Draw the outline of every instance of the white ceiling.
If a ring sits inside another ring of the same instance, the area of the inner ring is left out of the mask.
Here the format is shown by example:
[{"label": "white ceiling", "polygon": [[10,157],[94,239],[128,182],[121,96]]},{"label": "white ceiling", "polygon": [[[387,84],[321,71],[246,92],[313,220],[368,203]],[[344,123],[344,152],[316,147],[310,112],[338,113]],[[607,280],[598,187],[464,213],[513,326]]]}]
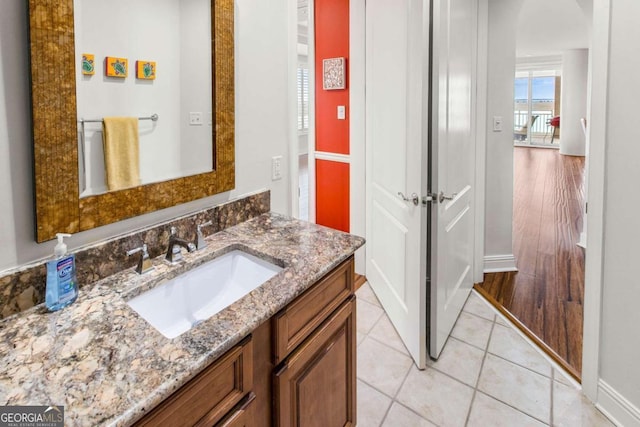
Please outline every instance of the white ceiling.
[{"label": "white ceiling", "polygon": [[586,16],[591,14],[593,0],[524,0],[522,8],[518,17],[517,36],[517,57],[559,55],[566,49],[583,48],[589,48],[590,19]]}]

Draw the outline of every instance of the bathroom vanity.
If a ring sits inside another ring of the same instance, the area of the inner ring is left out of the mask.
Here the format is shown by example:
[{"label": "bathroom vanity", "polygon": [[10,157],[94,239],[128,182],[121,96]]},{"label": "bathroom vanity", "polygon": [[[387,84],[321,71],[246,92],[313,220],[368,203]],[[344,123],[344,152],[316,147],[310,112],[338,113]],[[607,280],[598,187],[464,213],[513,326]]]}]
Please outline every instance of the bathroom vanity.
[{"label": "bathroom vanity", "polygon": [[350,257],[249,335],[139,421],[136,426],[182,425],[267,426],[273,418],[275,426],[344,426],[355,425],[355,348],[355,298],[353,294],[353,257]]},{"label": "bathroom vanity", "polygon": [[[353,252],[365,242],[361,238],[269,212],[207,237],[207,249],[184,254],[184,261],[172,267],[158,257],[153,260],[155,269],[141,276],[131,269],[109,276],[80,291],[78,302],[54,314],[39,306],[0,321],[0,338],[5,344],[0,351],[0,400],[7,405],[65,405],[65,425],[216,425],[239,426],[297,425],[308,426],[354,425],[356,409],[355,382],[355,304],[353,277]],[[282,267],[282,271],[234,303],[173,339],[166,338],[127,305],[127,301],[232,250],[240,250]]]}]

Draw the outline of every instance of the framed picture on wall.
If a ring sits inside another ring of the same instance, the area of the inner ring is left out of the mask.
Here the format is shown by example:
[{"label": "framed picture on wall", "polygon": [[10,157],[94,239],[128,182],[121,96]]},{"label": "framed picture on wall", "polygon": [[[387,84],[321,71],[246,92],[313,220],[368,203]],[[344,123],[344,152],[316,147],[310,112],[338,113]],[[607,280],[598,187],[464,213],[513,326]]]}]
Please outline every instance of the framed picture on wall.
[{"label": "framed picture on wall", "polygon": [[323,60],[323,90],[333,90],[346,89],[345,57],[340,57],[338,58],[329,58]]}]

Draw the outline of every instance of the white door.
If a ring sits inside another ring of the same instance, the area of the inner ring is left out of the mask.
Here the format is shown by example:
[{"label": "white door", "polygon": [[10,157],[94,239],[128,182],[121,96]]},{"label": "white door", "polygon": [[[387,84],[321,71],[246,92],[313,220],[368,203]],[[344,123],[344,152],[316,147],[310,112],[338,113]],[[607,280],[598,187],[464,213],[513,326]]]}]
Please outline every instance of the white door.
[{"label": "white door", "polygon": [[[427,209],[422,207],[418,197],[427,189],[427,163],[428,35],[425,20],[428,16],[422,0],[366,0],[366,88],[367,212],[367,278],[418,366],[424,367],[426,356],[426,233]],[[399,191],[411,199],[414,192],[418,198],[418,205],[400,198]]]},{"label": "white door", "polygon": [[[475,19],[477,12],[475,0],[434,0],[432,13],[428,9],[430,3],[420,0],[366,0],[366,45],[367,197],[367,278],[418,366],[423,368],[427,355],[427,335],[429,336],[430,356],[437,358],[472,287],[473,231],[473,197],[474,155],[472,135],[473,76],[475,60]],[[429,18],[433,19],[433,108],[429,109]],[[451,199],[422,204],[429,189],[436,193],[440,188]],[[427,321],[427,300],[430,296],[429,321]]]},{"label": "white door", "polygon": [[475,141],[475,78],[477,58],[477,0],[434,0],[433,13],[433,38],[432,59],[433,63],[432,118],[432,155],[434,160],[430,190],[443,195],[432,207],[431,265],[430,274],[429,354],[435,359],[439,356],[473,286],[474,211]]}]

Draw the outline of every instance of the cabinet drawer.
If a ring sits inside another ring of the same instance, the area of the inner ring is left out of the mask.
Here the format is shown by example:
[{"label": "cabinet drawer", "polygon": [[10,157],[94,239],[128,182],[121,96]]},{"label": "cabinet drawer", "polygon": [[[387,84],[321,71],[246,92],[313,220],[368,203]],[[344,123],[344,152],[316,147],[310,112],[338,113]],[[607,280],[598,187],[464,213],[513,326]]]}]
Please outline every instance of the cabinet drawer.
[{"label": "cabinet drawer", "polygon": [[355,327],[355,296],[349,299],[298,348],[288,357],[274,377],[275,405],[275,419],[277,427],[347,427],[356,425],[356,356]]},{"label": "cabinet drawer", "polygon": [[252,392],[244,398],[240,404],[223,419],[214,426],[217,427],[248,427],[253,425],[249,417],[249,412],[257,395]]},{"label": "cabinet drawer", "polygon": [[156,426],[160,425],[175,426],[212,425],[217,422],[239,402],[253,388],[253,347],[251,336],[249,336],[164,401],[150,413],[136,424],[136,426]]},{"label": "cabinet drawer", "polygon": [[352,256],[301,295],[275,316],[274,339],[275,364],[279,363],[331,314],[348,296],[354,292],[354,264]]},{"label": "cabinet drawer", "polygon": [[353,285],[353,256],[336,268],[291,303],[283,310],[275,316],[274,329],[275,327],[274,363],[278,364],[333,312],[346,298],[354,292]]}]

